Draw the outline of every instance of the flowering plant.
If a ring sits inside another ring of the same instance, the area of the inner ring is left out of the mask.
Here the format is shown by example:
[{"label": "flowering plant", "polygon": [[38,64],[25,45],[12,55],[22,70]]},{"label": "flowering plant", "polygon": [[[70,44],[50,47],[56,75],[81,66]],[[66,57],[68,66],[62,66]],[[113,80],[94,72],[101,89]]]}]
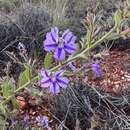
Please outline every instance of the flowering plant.
[{"label": "flowering plant", "polygon": [[[89,52],[105,40],[108,39],[110,40],[111,35],[116,33],[118,35],[122,36],[124,35],[120,29],[120,25],[121,25],[123,20],[129,17],[129,10],[125,9],[120,10],[116,11],[114,16],[115,20],[115,24],[111,30],[106,33],[100,39],[96,40],[95,41],[96,38],[94,37],[98,37],[98,33],[97,33],[99,29],[98,24],[96,24],[96,18],[94,15],[90,15],[85,18],[83,23],[87,30],[86,39],[85,37],[84,43],[80,42],[81,44],[82,45],[77,44],[76,36],[68,29],[62,32],[60,31],[58,27],[54,27],[50,29],[52,30],[46,34],[46,38],[43,42],[43,48],[47,53],[44,60],[44,69],[41,70],[41,73],[34,77],[32,75],[32,62],[24,57],[24,58],[27,63],[23,65],[25,66],[25,70],[21,75],[19,79],[19,83],[18,86],[19,86],[14,92],[13,90],[9,91],[10,93],[4,95],[9,95],[4,99],[6,100],[2,100],[1,104],[6,104],[14,95],[16,93],[21,90],[25,88],[34,82],[40,79],[41,81],[41,87],[44,88],[50,88],[50,93],[51,91],[54,95],[60,92],[60,87],[62,88],[66,88],[68,83],[69,83],[69,79],[67,77],[63,76],[66,70],[61,70],[67,65],[68,65],[72,67],[72,62],[74,62],[79,58],[85,58]],[[92,69],[95,73],[96,75],[101,76],[102,74],[101,69],[98,63],[93,63],[92,65]],[[9,81],[11,79],[7,78],[7,82],[4,82],[3,87],[3,94],[8,92],[4,91],[5,86],[7,90],[7,83],[9,85],[8,86],[12,86]],[[20,43],[19,46],[20,51],[24,54],[26,51],[25,46]],[[55,59],[56,62],[52,64],[52,63]],[[74,65],[72,69],[76,69]],[[128,4],[129,6],[129,1]]]},{"label": "flowering plant", "polygon": [[58,71],[54,73],[49,73],[49,72],[45,70],[41,70],[41,78],[42,76],[41,81],[41,87],[45,88],[50,87],[50,92],[53,92],[51,93],[56,94],[60,92],[60,87],[65,88],[66,88],[69,82],[68,78],[62,76],[63,72],[59,71]]},{"label": "flowering plant", "polygon": [[61,31],[60,33],[59,30],[57,27],[55,27],[51,29],[51,32],[48,32],[46,35],[46,39],[43,44],[44,48],[47,52],[53,51],[54,53],[54,58],[59,61],[64,61],[66,56],[69,55],[73,54],[75,53],[77,49],[77,45],[75,44],[76,38],[70,30],[69,32],[69,29],[64,31],[62,35]]},{"label": "flowering plant", "polygon": [[[57,94],[60,93],[61,88],[62,88],[66,89],[70,82],[69,78],[66,73],[67,69],[65,69],[67,65],[71,66],[74,71],[71,71],[72,74],[76,73],[75,69],[77,68],[71,64],[77,61],[75,60],[82,58],[86,58],[91,50],[102,43],[103,42],[108,39],[110,40],[113,35],[119,36],[123,37],[125,35],[122,31],[120,27],[122,23],[123,20],[129,17],[130,17],[130,13],[128,9],[127,8],[123,9],[120,9],[114,13],[115,24],[112,28],[97,40],[99,28],[96,20],[96,16],[93,15],[87,16],[85,20],[84,19],[84,24],[87,30],[86,38],[85,39],[83,43],[81,41],[81,45],[77,44],[78,40],[74,34],[68,29],[62,32],[58,30],[60,29],[57,27],[52,28],[51,31],[46,34],[46,38],[43,42],[43,48],[47,53],[44,60],[44,66],[40,72],[40,75],[38,72],[34,77],[33,72],[33,64],[31,60],[27,58],[27,54],[25,57],[24,54],[27,53],[25,47],[20,43],[19,49],[24,58],[26,62],[27,63],[22,63],[20,64],[24,65],[25,69],[21,74],[19,78],[19,80],[17,84],[13,84],[7,73],[7,77],[2,83],[2,94],[3,98],[1,100],[0,104],[0,108],[5,116],[8,117],[7,112],[8,108],[7,107],[7,103],[10,101],[13,105],[13,107],[17,109],[18,107],[18,103],[15,97],[16,94],[20,91],[28,87],[34,83],[35,82],[40,81],[40,85],[43,90],[49,88],[49,92],[53,94]],[[102,71],[100,65],[96,62],[94,62],[91,66],[92,69],[98,77],[102,77]],[[128,1],[128,5],[130,5],[130,4],[129,0]],[[40,120],[39,118],[36,120]]]}]

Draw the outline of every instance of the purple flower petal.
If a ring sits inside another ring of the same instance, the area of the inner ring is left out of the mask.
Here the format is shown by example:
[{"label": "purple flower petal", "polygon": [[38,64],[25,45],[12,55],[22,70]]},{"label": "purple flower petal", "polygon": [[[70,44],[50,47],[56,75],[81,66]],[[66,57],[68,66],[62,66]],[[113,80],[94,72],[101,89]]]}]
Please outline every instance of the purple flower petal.
[{"label": "purple flower petal", "polygon": [[63,37],[65,41],[65,43],[75,43],[76,39],[76,36],[72,35],[74,34],[68,30],[66,30],[63,34],[62,38]]},{"label": "purple flower petal", "polygon": [[58,37],[58,35],[59,31],[57,27],[55,27],[51,29],[51,37],[54,42],[58,42],[59,35]]},{"label": "purple flower petal", "polygon": [[53,27],[55,28],[51,28],[51,32],[57,34],[58,36],[59,31],[58,27]]},{"label": "purple flower petal", "polygon": [[68,29],[67,30],[66,29],[62,35],[63,39],[65,39],[67,34],[69,33],[73,33],[69,31],[71,30]]},{"label": "purple flower petal", "polygon": [[42,126],[44,128],[49,128],[49,120],[47,116],[38,116],[37,115],[36,120],[39,126]]},{"label": "purple flower petal", "polygon": [[64,43],[68,44],[74,44],[76,40],[76,36],[72,35],[74,36],[69,37],[71,38]]},{"label": "purple flower petal", "polygon": [[60,88],[58,84],[56,82],[52,82],[54,83],[51,83],[50,88],[50,92],[52,92],[54,94],[58,94],[60,92]]},{"label": "purple flower petal", "polygon": [[27,114],[25,114],[24,119],[24,126],[27,128],[29,125],[29,115]]},{"label": "purple flower petal", "polygon": [[51,29],[51,32],[48,32],[46,35],[46,39],[43,44],[44,46],[44,48],[45,50],[50,52],[51,51],[55,49],[58,45],[57,42],[58,44],[58,33],[59,31],[57,27],[55,27]]},{"label": "purple flower petal", "polygon": [[47,79],[42,78],[41,83],[41,87],[46,88],[50,86],[51,82],[51,80],[49,78]]},{"label": "purple flower petal", "polygon": [[58,70],[60,71],[56,71],[54,74],[55,77],[62,76],[62,75],[64,71],[63,70]]},{"label": "purple flower petal", "polygon": [[41,87],[45,87],[46,88],[50,86],[50,80],[51,82],[48,71],[44,70],[41,70],[41,79],[42,77],[41,82]]},{"label": "purple flower petal", "polygon": [[51,51],[55,49],[58,45],[54,40],[52,37],[50,31],[48,34],[47,32],[46,39],[43,44],[45,50],[50,52]]},{"label": "purple flower petal", "polygon": [[72,44],[65,44],[64,47],[66,52],[70,54],[74,54],[75,53],[77,49],[77,45],[74,43]]},{"label": "purple flower petal", "polygon": [[58,77],[57,78],[57,83],[61,86],[59,87],[66,88],[69,82],[69,79],[65,77],[60,77],[62,76]]},{"label": "purple flower petal", "polygon": [[44,48],[45,50],[51,52],[49,51],[55,50],[55,48],[59,45],[55,43],[51,43],[49,40],[45,40],[44,43]]},{"label": "purple flower petal", "polygon": [[55,37],[53,40],[52,33],[50,32],[49,31],[46,35],[46,40],[47,40],[51,43],[57,43],[55,41]]},{"label": "purple flower petal", "polygon": [[73,72],[77,71],[76,70],[76,66],[74,65],[72,64],[74,63],[71,63],[68,65]]},{"label": "purple flower petal", "polygon": [[55,51],[54,56],[56,59],[61,61],[65,60],[65,50],[62,48],[57,48]]},{"label": "purple flower petal", "polygon": [[67,42],[74,36],[73,33],[68,30],[67,30],[63,33],[63,37],[66,42]]},{"label": "purple flower petal", "polygon": [[92,69],[95,73],[97,77],[102,77],[102,71],[100,65],[97,63],[93,63],[92,65]]},{"label": "purple flower petal", "polygon": [[49,72],[46,70],[41,70],[40,74],[41,74],[42,77],[47,78],[49,77]]}]

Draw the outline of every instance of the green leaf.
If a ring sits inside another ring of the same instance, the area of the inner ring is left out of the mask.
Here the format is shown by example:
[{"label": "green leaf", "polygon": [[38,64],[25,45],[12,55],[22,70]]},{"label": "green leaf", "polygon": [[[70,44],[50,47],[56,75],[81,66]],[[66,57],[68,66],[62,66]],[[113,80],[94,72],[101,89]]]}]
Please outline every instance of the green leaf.
[{"label": "green leaf", "polygon": [[107,40],[116,40],[120,38],[121,36],[120,35],[116,33],[113,33],[107,37]]},{"label": "green leaf", "polygon": [[6,124],[8,123],[4,120],[0,118],[0,130],[5,130],[6,128]]},{"label": "green leaf", "polygon": [[129,10],[126,14],[126,17],[130,18],[130,13]]},{"label": "green leaf", "polygon": [[88,31],[87,34],[87,44],[86,42],[88,49],[91,45],[91,38],[92,34],[91,31]]},{"label": "green leaf", "polygon": [[7,114],[6,109],[7,109],[5,105],[0,104],[0,114],[5,115],[3,116],[7,117]]},{"label": "green leaf", "polygon": [[2,87],[2,91],[4,99],[5,98],[7,98],[12,95],[14,90],[13,85],[11,81],[12,80],[5,80],[7,81],[3,82]]},{"label": "green leaf", "polygon": [[11,99],[14,109],[19,109],[19,105],[14,95]]},{"label": "green leaf", "polygon": [[115,13],[114,17],[115,21],[115,25],[118,27],[120,27],[121,21],[122,23],[122,14],[121,10],[117,10]]},{"label": "green leaf", "polygon": [[19,80],[19,86],[21,86],[27,83],[30,79],[30,74],[31,70],[30,67],[26,66],[24,72],[21,73]]},{"label": "green leaf", "polygon": [[27,129],[23,126],[22,122],[17,122],[19,123],[15,124],[16,125],[12,127],[14,128],[10,127],[10,129],[17,130],[29,130]]},{"label": "green leaf", "polygon": [[52,63],[53,57],[51,53],[47,53],[44,60],[44,68],[47,69],[51,67]]},{"label": "green leaf", "polygon": [[127,0],[127,4],[130,5],[130,0]]},{"label": "green leaf", "polygon": [[34,96],[40,96],[42,92],[43,91],[39,91],[41,90],[35,88],[31,88],[31,95]]}]

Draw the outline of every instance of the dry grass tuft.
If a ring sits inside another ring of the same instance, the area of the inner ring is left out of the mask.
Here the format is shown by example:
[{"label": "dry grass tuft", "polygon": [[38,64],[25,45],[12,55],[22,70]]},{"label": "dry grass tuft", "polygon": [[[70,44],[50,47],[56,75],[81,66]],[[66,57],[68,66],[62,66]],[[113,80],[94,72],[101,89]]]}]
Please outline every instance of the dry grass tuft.
[{"label": "dry grass tuft", "polygon": [[84,86],[82,83],[78,82],[69,87],[69,88],[60,95],[59,96],[55,98],[55,106],[52,107],[53,112],[55,111],[56,116],[62,121],[64,122],[69,129],[73,130],[76,126],[76,121],[78,120],[79,121],[79,125],[81,129],[85,130],[89,128],[93,129],[106,130],[108,129],[125,130],[129,129],[130,122],[129,124],[130,115],[129,115],[128,111],[130,107],[129,101],[130,102],[129,94],[128,89],[126,93],[124,90],[120,95],[111,95],[110,93],[106,93],[92,86]]}]

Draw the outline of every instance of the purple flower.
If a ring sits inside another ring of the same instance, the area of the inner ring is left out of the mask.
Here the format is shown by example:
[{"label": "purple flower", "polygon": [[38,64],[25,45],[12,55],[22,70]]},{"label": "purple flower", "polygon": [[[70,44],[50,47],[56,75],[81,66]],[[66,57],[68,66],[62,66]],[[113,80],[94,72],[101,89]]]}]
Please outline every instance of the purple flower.
[{"label": "purple flower", "polygon": [[68,78],[62,76],[63,72],[64,71],[58,71],[54,73],[50,73],[49,71],[45,70],[41,70],[41,87],[46,88],[50,87],[50,92],[52,92],[54,94],[58,94],[60,91],[60,87],[65,88],[66,88],[69,82]]},{"label": "purple flower", "polygon": [[77,45],[75,43],[76,39],[76,35],[75,37],[72,32],[68,29],[63,32],[62,34],[60,33],[58,28],[56,27],[55,27],[51,29],[51,32],[48,32],[46,35],[46,39],[43,44],[44,45],[44,49],[49,52],[52,51],[54,52],[54,58],[60,61],[61,61],[65,60],[66,54],[70,55],[75,53],[77,49]]},{"label": "purple flower", "polygon": [[70,69],[74,72],[75,72],[77,68],[76,67],[72,61],[69,65]]},{"label": "purple flower", "polygon": [[96,75],[98,77],[102,77],[102,70],[98,62],[96,62],[91,65],[93,71]]},{"label": "purple flower", "polygon": [[51,130],[51,128],[49,126],[49,120],[47,116],[39,116],[35,118],[37,119],[36,120],[39,126],[43,126],[41,127],[46,128],[49,130]]},{"label": "purple flower", "polygon": [[29,126],[29,115],[27,114],[25,114],[24,121],[24,126],[27,127]]}]

